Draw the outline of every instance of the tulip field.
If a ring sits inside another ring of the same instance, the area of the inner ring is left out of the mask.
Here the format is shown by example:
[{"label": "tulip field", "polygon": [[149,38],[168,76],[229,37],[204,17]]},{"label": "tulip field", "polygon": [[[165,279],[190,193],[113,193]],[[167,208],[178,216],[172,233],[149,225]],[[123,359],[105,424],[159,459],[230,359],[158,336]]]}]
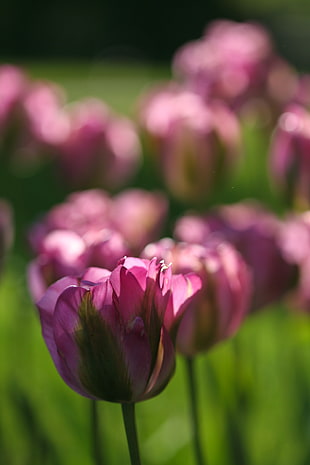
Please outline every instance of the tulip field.
[{"label": "tulip field", "polygon": [[102,62],[33,62],[0,64],[0,311],[0,465],[310,465],[310,75],[296,69],[278,54],[269,33],[257,25],[218,21],[210,25],[201,38],[180,48],[169,65]]}]

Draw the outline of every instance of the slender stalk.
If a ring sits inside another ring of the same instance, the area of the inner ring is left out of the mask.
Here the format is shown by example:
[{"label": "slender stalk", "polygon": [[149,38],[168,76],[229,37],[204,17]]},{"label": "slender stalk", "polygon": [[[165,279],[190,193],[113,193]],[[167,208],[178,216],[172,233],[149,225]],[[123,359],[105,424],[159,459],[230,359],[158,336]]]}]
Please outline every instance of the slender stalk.
[{"label": "slender stalk", "polygon": [[135,403],[122,403],[122,410],[123,418],[126,434],[129,452],[131,461],[131,465],[141,465],[139,450],[137,435],[136,425],[135,418]]},{"label": "slender stalk", "polygon": [[194,359],[190,357],[185,358],[186,363],[187,373],[188,388],[190,405],[192,429],[193,441],[194,451],[197,465],[207,465],[207,463],[203,456],[201,443],[200,438],[200,429],[197,398],[197,390],[196,385],[195,372]]},{"label": "slender stalk", "polygon": [[99,425],[98,410],[98,404],[96,400],[91,400],[90,403],[91,430],[92,451],[95,465],[102,465],[104,464],[101,446],[101,437]]}]

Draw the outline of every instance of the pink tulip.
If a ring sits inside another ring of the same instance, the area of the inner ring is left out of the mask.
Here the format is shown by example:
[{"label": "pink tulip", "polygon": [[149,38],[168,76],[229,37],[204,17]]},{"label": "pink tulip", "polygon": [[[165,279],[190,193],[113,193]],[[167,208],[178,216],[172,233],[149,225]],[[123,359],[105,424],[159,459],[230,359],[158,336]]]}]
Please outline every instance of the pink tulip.
[{"label": "pink tulip", "polygon": [[69,130],[69,121],[64,109],[65,98],[63,89],[49,82],[44,82],[36,81],[29,85],[20,103],[19,114],[19,125],[16,139],[15,156],[15,163],[17,170],[20,163],[26,167],[55,155],[58,151],[60,146],[68,136]]},{"label": "pink tulip", "polygon": [[157,168],[172,195],[183,202],[193,205],[202,206],[235,165],[240,147],[240,131],[237,119],[230,109],[223,103],[216,101],[205,103],[199,95],[173,84],[163,88],[159,89],[145,96],[141,103],[140,112],[140,123],[146,140],[152,148]]},{"label": "pink tulip", "polygon": [[301,214],[289,214],[285,220],[281,236],[281,243],[286,259],[291,263],[297,266],[298,271],[297,275],[296,286],[288,296],[287,301],[291,309],[301,311],[310,312],[310,226],[310,212],[309,210]]},{"label": "pink tulip", "polygon": [[74,232],[83,237],[91,231],[99,231],[107,228],[110,224],[110,210],[112,207],[112,200],[109,195],[104,191],[95,189],[86,191],[76,192],[69,195],[64,202],[55,206],[39,221],[32,226],[28,236],[31,247],[35,253],[40,253],[42,249],[41,244],[47,234],[54,230],[69,230]]},{"label": "pink tulip", "polygon": [[113,189],[123,186],[135,173],[140,161],[140,144],[133,123],[126,118],[113,115],[110,109],[101,101],[94,99],[87,99],[68,108],[68,115],[70,122],[70,129],[69,134],[62,146],[59,161],[60,167],[64,174],[66,180],[76,187],[92,187],[96,186]]},{"label": "pink tulip", "polygon": [[101,267],[109,269],[113,269],[121,257],[128,255],[138,254],[147,243],[158,238],[167,213],[167,203],[165,198],[162,194],[132,189],[123,192],[113,198],[103,191],[95,190],[74,193],[70,195],[64,203],[53,207],[39,222],[32,227],[29,233],[29,242],[36,256],[29,266],[28,273],[29,286],[33,300],[37,301],[45,291],[48,285],[60,278],[67,275],[80,275],[87,267]]},{"label": "pink tulip", "polygon": [[111,224],[114,229],[120,232],[127,242],[134,253],[139,254],[145,245],[150,242],[159,238],[166,219],[168,211],[168,205],[165,195],[159,192],[151,192],[140,189],[128,189],[113,197],[113,207],[111,210]]},{"label": "pink tulip", "polygon": [[133,258],[124,258],[112,272],[98,268],[89,268],[80,279],[67,277],[53,284],[37,304],[40,314],[43,336],[57,369],[64,380],[71,388],[83,396],[115,402],[133,402],[145,400],[161,392],[172,376],[175,366],[174,346],[168,331],[175,324],[187,307],[192,297],[202,285],[197,275],[175,276],[171,274],[171,269],[155,259],[150,261]]},{"label": "pink tulip", "polygon": [[241,23],[225,20],[218,20],[209,25],[202,38],[194,42],[186,44],[177,51],[173,63],[173,68],[176,74],[181,76],[203,95],[209,97],[210,95],[222,98],[227,101],[232,101],[251,94],[264,84],[270,64],[274,56],[273,45],[268,33],[262,26],[252,23]]},{"label": "pink tulip", "polygon": [[292,104],[286,110],[280,117],[276,128],[273,137],[270,154],[270,168],[272,179],[278,188],[284,195],[287,201],[297,207],[304,209],[308,207],[310,203],[310,191],[309,187],[310,179],[310,113],[300,105]]},{"label": "pink tulip", "polygon": [[99,231],[91,231],[83,238],[73,231],[65,230],[55,230],[47,234],[41,244],[41,249],[39,254],[34,260],[30,262],[28,269],[28,284],[33,300],[36,302],[41,298],[49,285],[62,277],[69,275],[79,276],[86,268],[91,266],[95,267],[105,267],[109,269],[113,269],[119,261],[119,259],[131,251],[126,244],[124,239],[119,233],[106,229]]},{"label": "pink tulip", "polygon": [[231,245],[223,242],[209,242],[204,246],[196,244],[177,243],[169,239],[163,239],[157,243],[150,244],[144,249],[143,256],[148,257],[154,255],[171,263],[172,269],[175,273],[195,272],[202,278],[202,288],[183,317],[177,335],[177,349],[184,355],[190,357],[201,351],[207,350],[215,344],[233,335],[239,328],[249,309],[252,288],[250,274],[243,260]]},{"label": "pink tulip", "polygon": [[194,216],[185,216],[176,223],[175,236],[180,240],[191,242],[205,243],[211,237],[219,237],[232,243],[241,254],[253,274],[254,285],[251,308],[252,311],[262,308],[278,300],[287,293],[294,283],[295,267],[287,261],[284,255],[280,241],[280,235],[284,225],[272,214],[256,203],[248,202],[241,202],[237,204],[220,207],[204,217]]}]

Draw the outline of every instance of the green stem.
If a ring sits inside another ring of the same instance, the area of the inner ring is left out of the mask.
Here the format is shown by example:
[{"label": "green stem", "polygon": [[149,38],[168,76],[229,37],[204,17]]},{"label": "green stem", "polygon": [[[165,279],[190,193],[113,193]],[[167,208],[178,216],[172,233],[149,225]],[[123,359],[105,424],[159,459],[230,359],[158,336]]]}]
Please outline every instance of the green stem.
[{"label": "green stem", "polygon": [[90,414],[91,420],[91,431],[92,449],[93,457],[95,465],[103,465],[104,464],[101,448],[101,435],[99,429],[98,408],[98,404],[96,400],[91,400]]},{"label": "green stem", "polygon": [[187,373],[188,387],[190,404],[191,416],[192,427],[193,443],[196,460],[197,465],[207,465],[207,463],[203,457],[202,448],[200,438],[200,430],[198,410],[197,395],[195,372],[194,360],[190,357],[185,359],[186,363]]},{"label": "green stem", "polygon": [[122,410],[123,418],[126,434],[129,452],[131,461],[131,465],[141,465],[139,450],[137,435],[136,425],[135,418],[135,403],[122,403]]}]

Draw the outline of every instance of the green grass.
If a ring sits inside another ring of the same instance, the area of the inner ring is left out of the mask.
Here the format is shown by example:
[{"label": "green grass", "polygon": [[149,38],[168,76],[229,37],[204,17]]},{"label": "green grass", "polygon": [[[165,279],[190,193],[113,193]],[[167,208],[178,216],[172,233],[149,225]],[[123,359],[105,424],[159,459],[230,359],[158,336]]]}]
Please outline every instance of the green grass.
[{"label": "green grass", "polygon": [[[310,322],[308,315],[299,315],[279,305],[249,318],[234,339],[219,345],[210,352],[197,358],[200,406],[203,446],[211,465],[308,465],[310,461]],[[0,287],[0,463],[6,465],[92,465],[89,419],[89,402],[72,391],[64,384],[53,365],[42,338],[38,317],[28,294],[26,282],[27,255],[24,248],[15,247],[10,256]],[[150,85],[169,77],[169,70],[145,65],[132,65],[85,63],[69,63],[55,64],[29,63],[24,65],[33,79],[50,79],[65,87],[70,101],[87,96],[96,96],[106,100],[116,111],[133,116],[137,97]],[[174,378],[162,394],[137,406],[137,421],[143,465],[194,465],[188,417],[187,393],[183,360],[179,358]],[[245,197],[256,197],[281,212],[281,202],[270,189],[263,160],[266,154],[267,142],[248,128],[246,132],[247,152],[238,172],[223,192],[219,192],[215,202],[235,201]],[[15,213],[19,230],[18,236],[21,243],[25,228],[39,212],[61,199],[61,190],[57,191],[57,185],[48,188],[40,182],[40,173],[27,180],[17,180],[11,191],[20,186],[23,190],[15,195],[17,209]],[[106,459],[106,464],[113,465],[129,463],[128,454],[119,405],[102,402],[99,407],[102,424],[102,446]],[[1,197],[6,194],[2,184]],[[27,198],[32,206],[26,206]]]}]

